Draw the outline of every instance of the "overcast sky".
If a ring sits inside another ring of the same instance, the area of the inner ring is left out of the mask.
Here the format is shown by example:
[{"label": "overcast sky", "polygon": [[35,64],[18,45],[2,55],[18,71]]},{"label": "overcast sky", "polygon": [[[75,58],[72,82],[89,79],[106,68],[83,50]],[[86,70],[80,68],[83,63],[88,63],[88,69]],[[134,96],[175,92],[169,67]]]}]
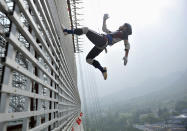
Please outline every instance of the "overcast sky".
[{"label": "overcast sky", "polygon": [[[173,73],[179,72],[183,72],[187,70],[187,32],[186,34],[187,26],[187,0],[111,0],[113,1],[105,0],[85,0],[83,6],[86,7],[82,10],[84,14],[84,21],[81,22],[82,25],[94,30],[97,32],[102,33],[102,19],[104,13],[108,13],[110,17],[107,22],[108,28],[113,31],[117,30],[119,26],[128,21],[132,26],[133,32],[129,39],[131,46],[129,57],[128,65],[124,67],[122,59],[124,55],[124,47],[123,42],[119,42],[111,47],[108,47],[108,52],[106,55],[104,51],[95,59],[99,60],[102,66],[106,66],[108,69],[108,78],[105,82],[100,72],[85,62],[85,58],[87,54],[94,45],[85,38],[85,41],[83,45],[84,49],[84,54],[82,54],[82,64],[84,69],[93,70],[92,74],[94,74],[98,88],[99,95],[102,97],[112,93],[117,92],[123,89],[127,89],[132,87],[137,87],[142,83],[151,79],[163,78]],[[87,75],[86,80],[90,79]],[[91,72],[87,72],[88,75]]]}]

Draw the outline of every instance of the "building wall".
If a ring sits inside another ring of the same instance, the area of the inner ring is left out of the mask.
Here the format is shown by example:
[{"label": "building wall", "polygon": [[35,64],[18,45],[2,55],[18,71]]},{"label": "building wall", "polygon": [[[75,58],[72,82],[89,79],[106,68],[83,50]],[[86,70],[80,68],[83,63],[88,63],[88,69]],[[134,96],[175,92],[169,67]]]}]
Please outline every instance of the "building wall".
[{"label": "building wall", "polygon": [[42,130],[60,130],[67,131],[72,129],[72,126],[75,126],[77,117],[80,115],[81,105],[79,94],[77,87],[77,75],[75,59],[73,45],[71,36],[64,36],[61,29],[61,23],[70,28],[69,14],[68,14],[66,1],[60,0],[16,0],[13,2],[10,0],[0,0],[0,22],[4,30],[4,34],[1,33],[0,38],[1,36],[0,46],[2,46],[2,42],[6,44],[2,48],[5,50],[1,56],[1,64],[2,73],[1,71],[0,118],[0,129],[4,131],[18,127],[19,129],[24,131],[29,130],[35,131]]},{"label": "building wall", "polygon": [[48,0],[48,4],[51,10],[52,16],[54,19],[58,19],[58,21],[54,21],[56,26],[56,29],[61,39],[60,39],[62,44],[61,45],[64,52],[65,56],[67,59],[67,63],[74,78],[76,81],[77,73],[75,60],[74,49],[72,39],[72,35],[70,35],[63,37],[61,27],[60,29],[60,24],[63,24],[66,28],[70,29],[70,20],[68,10],[67,2],[63,0],[55,0],[55,2]]}]

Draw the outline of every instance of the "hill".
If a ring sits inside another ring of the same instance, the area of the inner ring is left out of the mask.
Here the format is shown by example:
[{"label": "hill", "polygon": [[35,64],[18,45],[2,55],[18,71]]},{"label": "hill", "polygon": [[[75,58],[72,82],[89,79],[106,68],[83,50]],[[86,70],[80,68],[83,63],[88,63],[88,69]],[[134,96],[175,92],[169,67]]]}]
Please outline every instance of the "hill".
[{"label": "hill", "polygon": [[172,106],[173,106],[174,103],[179,100],[183,100],[187,99],[187,71],[182,73],[177,73],[170,75],[169,75],[163,79],[158,79],[150,80],[144,83],[138,87],[129,89],[131,90],[123,90],[117,93],[107,96],[102,99],[104,106],[121,106],[119,107],[135,105],[138,106],[145,106],[143,107],[150,106],[161,106],[166,104]]}]

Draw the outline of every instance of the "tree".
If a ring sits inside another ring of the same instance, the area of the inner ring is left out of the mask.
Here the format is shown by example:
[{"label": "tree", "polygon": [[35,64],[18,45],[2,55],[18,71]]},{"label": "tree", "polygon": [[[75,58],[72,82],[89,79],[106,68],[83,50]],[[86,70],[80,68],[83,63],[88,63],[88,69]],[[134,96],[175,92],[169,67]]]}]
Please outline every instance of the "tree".
[{"label": "tree", "polygon": [[148,113],[150,114],[144,114],[140,116],[140,121],[143,123],[154,123],[158,121],[158,117],[157,119],[153,113]]},{"label": "tree", "polygon": [[175,110],[178,112],[180,112],[184,109],[187,108],[187,101],[183,101],[185,100],[181,101],[178,101],[175,106]]}]

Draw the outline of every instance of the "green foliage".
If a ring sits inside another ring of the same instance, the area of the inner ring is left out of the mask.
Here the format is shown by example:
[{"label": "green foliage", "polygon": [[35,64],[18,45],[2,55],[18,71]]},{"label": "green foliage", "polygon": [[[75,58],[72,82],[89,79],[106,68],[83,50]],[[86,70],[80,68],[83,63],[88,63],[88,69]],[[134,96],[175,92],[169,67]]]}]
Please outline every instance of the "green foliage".
[{"label": "green foliage", "polygon": [[[147,123],[152,124],[154,123],[167,121],[169,117],[175,115],[179,115],[179,113],[178,111],[182,111],[182,109],[185,109],[187,104],[186,103],[185,101],[179,101],[174,103],[172,100],[172,103],[176,106],[171,106],[174,108],[172,108],[166,104],[164,108],[163,104],[162,106],[162,102],[160,102],[161,104],[157,103],[153,103],[157,105],[157,107],[153,106],[151,105],[153,104],[146,105],[142,104],[142,106],[137,106],[137,104],[129,104],[129,106],[125,105],[121,108],[115,107],[105,110],[105,115],[101,116],[98,121],[102,121],[103,122],[98,124],[102,124],[102,130],[100,131],[141,131],[133,127],[133,125],[138,124],[143,124]],[[94,124],[90,130],[91,131],[96,131],[96,129],[94,129]],[[176,112],[175,110],[176,108],[177,110]]]},{"label": "green foliage", "polygon": [[128,126],[126,127],[125,127],[124,131],[143,131],[141,130],[140,130],[136,128],[135,128],[132,126]]},{"label": "green foliage", "polygon": [[175,109],[177,112],[181,112],[183,109],[187,109],[187,100],[181,100],[183,101],[178,101],[176,104]]},{"label": "green foliage", "polygon": [[161,121],[166,121],[169,117],[170,116],[172,115],[167,108],[162,108],[164,109],[160,108],[159,107],[158,113],[158,117],[159,117]]},{"label": "green foliage", "polygon": [[140,122],[143,123],[150,123],[151,124],[159,121],[160,120],[156,117],[155,116],[153,113],[148,113],[150,114],[144,114],[140,116]]},{"label": "green foliage", "polygon": [[[113,105],[109,107],[109,106],[105,105],[102,110],[103,110],[104,115],[99,118],[102,123],[100,123],[102,127],[102,131],[141,131],[139,130],[134,128],[133,125],[138,124],[151,123],[149,124],[160,122],[166,122],[170,116],[175,116],[180,114],[183,109],[187,109],[187,97],[186,80],[184,84],[179,82],[173,85],[172,84],[172,88],[167,88],[163,90],[156,92],[151,93],[145,96],[143,96],[124,101],[119,101],[118,105],[112,101]],[[93,129],[89,131],[96,131],[96,129],[92,128]]]}]

